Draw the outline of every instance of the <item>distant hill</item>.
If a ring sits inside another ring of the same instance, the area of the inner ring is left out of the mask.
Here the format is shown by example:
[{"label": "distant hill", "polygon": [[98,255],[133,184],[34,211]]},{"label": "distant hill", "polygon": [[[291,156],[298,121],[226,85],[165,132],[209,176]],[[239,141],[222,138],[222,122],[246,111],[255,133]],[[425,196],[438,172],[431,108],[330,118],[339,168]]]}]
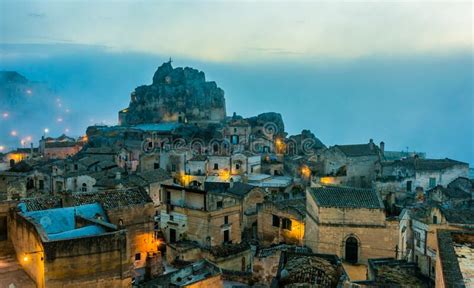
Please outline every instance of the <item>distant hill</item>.
[{"label": "distant hill", "polygon": [[28,147],[33,140],[37,146],[37,142],[43,133],[45,128],[52,129],[64,125],[67,119],[67,111],[60,99],[58,99],[56,93],[50,89],[46,83],[32,81],[15,71],[0,71],[0,146],[11,148],[17,147],[23,145]]}]

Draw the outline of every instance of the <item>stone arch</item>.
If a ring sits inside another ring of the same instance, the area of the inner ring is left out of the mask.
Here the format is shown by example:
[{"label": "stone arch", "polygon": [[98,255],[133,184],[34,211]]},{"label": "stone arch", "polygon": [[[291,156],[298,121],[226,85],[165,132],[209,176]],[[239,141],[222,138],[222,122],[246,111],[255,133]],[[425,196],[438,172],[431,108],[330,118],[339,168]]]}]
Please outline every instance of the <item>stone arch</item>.
[{"label": "stone arch", "polygon": [[360,253],[361,241],[357,235],[351,233],[344,238],[342,243],[344,260],[351,263],[358,263],[360,259]]}]

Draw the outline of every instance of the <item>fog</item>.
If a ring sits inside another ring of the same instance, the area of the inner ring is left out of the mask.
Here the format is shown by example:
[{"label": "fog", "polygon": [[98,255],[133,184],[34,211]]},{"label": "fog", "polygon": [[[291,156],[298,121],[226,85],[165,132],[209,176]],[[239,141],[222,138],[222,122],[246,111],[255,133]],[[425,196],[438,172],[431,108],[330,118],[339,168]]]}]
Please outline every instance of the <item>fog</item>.
[{"label": "fog", "polygon": [[[429,157],[440,158],[448,157],[474,164],[473,59],[471,53],[453,53],[447,54],[421,54],[390,56],[380,56],[376,55],[346,60],[316,58],[304,61],[274,60],[221,63],[181,58],[173,59],[173,66],[188,66],[204,71],[208,80],[215,81],[225,92],[228,116],[235,112],[244,116],[250,116],[269,111],[280,112],[283,116],[287,130],[291,135],[308,128],[327,145],[357,143],[365,143],[372,137],[376,142],[385,141],[387,150],[406,150],[426,152]],[[150,83],[154,72],[159,65],[174,55],[155,55],[140,53],[110,52],[106,47],[73,45],[13,45],[1,44],[0,70],[14,70],[31,80],[45,82],[70,109],[71,116],[62,123],[51,122],[50,133],[54,137],[63,133],[67,126],[73,136],[83,135],[86,127],[97,123],[116,124],[118,111],[128,106],[130,92],[137,86]],[[34,118],[51,112],[39,108],[23,120],[33,127],[35,141],[43,134],[44,125]],[[11,140],[9,135],[1,134],[0,145]],[[3,121],[1,131],[8,131],[5,126],[14,124]]]}]

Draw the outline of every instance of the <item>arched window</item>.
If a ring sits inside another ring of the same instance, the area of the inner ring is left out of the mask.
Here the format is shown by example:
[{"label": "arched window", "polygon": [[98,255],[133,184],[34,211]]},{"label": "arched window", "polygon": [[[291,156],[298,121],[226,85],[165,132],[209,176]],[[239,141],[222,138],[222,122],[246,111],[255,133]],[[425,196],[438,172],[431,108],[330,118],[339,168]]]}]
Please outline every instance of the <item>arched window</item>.
[{"label": "arched window", "polygon": [[84,183],[82,185],[81,191],[83,192],[87,192],[87,185],[88,184]]}]

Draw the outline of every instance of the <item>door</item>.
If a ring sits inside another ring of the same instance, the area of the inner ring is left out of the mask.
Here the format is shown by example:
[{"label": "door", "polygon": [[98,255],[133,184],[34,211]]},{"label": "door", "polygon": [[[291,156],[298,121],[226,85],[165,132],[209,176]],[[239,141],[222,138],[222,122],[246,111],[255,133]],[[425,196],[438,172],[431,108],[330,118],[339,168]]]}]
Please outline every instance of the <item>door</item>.
[{"label": "door", "polygon": [[345,244],[345,260],[348,262],[353,263],[357,263],[358,261],[358,242],[356,238],[354,237],[348,237]]},{"label": "door", "polygon": [[7,240],[8,237],[7,232],[7,217],[0,217],[0,241],[2,241]]},{"label": "door", "polygon": [[172,228],[171,227],[169,231],[170,235],[170,243],[175,243],[176,241],[176,230]]},{"label": "door", "polygon": [[229,230],[224,230],[224,243],[229,243],[230,241],[230,239]]}]

